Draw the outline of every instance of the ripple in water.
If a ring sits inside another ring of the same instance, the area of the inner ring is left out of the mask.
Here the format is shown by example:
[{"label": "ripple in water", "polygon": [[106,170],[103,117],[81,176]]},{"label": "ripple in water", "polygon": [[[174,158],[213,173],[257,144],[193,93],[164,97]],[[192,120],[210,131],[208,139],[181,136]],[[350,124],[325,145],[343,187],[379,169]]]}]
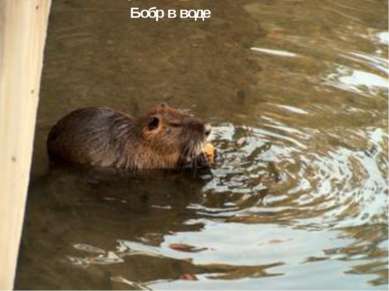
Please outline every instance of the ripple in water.
[{"label": "ripple in water", "polygon": [[[115,248],[106,250],[84,244],[74,244],[74,249],[83,252],[82,256],[67,256],[73,265],[85,268],[95,265],[130,265],[136,263],[139,257],[147,266],[154,260],[162,261],[168,265],[172,262],[181,266],[175,281],[175,287],[190,288],[189,282],[200,281],[211,288],[224,280],[249,278],[253,279],[279,276],[291,273],[305,264],[320,263],[316,268],[328,268],[323,262],[331,260],[332,264],[342,264],[341,260],[363,260],[370,256],[371,240],[377,240],[377,249],[382,249],[382,236],[375,234],[366,225],[384,225],[387,219],[386,211],[387,187],[385,176],[387,172],[387,158],[382,148],[388,137],[384,130],[369,128],[365,131],[350,132],[346,141],[342,141],[335,129],[324,133],[309,129],[291,128],[280,122],[264,117],[260,128],[237,126],[227,123],[215,127],[211,139],[220,151],[219,163],[212,171],[212,177],[204,176],[207,182],[202,191],[203,195],[198,202],[186,205],[187,210],[195,214],[183,223],[188,226],[195,226],[195,231],[183,231],[164,233],[146,233],[133,240],[119,239]],[[118,272],[114,272],[111,279],[124,285],[141,287],[154,286],[158,288],[171,287],[169,281],[149,279],[137,281],[124,276],[120,267]],[[337,229],[355,234],[359,239],[354,241],[347,236],[342,237],[336,232],[329,232]],[[357,146],[361,136],[368,138],[371,144]],[[381,270],[385,261],[378,261],[376,269]],[[160,208],[161,211],[171,211],[171,208]],[[361,237],[360,228],[366,229]]]},{"label": "ripple in water", "polygon": [[[384,223],[387,217],[385,213],[387,189],[384,168],[387,161],[381,146],[387,139],[387,135],[380,129],[368,129],[363,133],[372,141],[368,148],[353,148],[340,144],[334,147],[329,140],[323,140],[323,133],[308,129],[300,130],[289,128],[284,124],[267,119],[267,123],[262,123],[263,128],[240,127],[227,124],[216,128],[213,136],[214,142],[220,150],[223,161],[213,172],[213,178],[203,189],[206,196],[203,204],[190,206],[210,216],[230,217],[229,221],[258,222],[274,221],[303,226],[330,227],[354,226],[366,223]],[[347,143],[352,144],[353,138],[358,139],[361,132],[350,134]],[[223,194],[224,205],[215,205],[219,194]],[[327,134],[329,139],[337,138],[337,132],[328,130]]]}]

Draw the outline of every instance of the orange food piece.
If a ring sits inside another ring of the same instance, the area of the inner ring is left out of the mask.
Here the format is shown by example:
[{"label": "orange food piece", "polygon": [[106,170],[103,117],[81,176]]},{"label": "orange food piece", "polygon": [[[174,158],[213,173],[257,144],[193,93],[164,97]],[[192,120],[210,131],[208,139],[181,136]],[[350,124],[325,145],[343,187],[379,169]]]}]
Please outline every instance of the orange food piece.
[{"label": "orange food piece", "polygon": [[210,143],[207,143],[203,148],[203,152],[207,158],[209,163],[209,164],[213,164],[215,161],[215,155],[216,151],[214,146]]}]

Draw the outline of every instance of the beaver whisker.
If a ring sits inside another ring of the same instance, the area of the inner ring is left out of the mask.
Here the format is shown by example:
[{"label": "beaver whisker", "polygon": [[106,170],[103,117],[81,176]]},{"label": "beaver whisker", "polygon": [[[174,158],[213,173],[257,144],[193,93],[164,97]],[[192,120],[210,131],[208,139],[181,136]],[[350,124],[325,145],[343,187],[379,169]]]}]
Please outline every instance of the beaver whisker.
[{"label": "beaver whisker", "polygon": [[186,145],[185,150],[185,156],[186,166],[188,166],[194,169],[195,169],[202,165],[202,163],[199,163],[201,158],[202,152],[202,150],[204,146],[205,141],[201,140],[197,140],[199,141],[192,141]]},{"label": "beaver whisker", "polygon": [[183,167],[184,166],[188,165],[189,162],[191,162],[191,153],[193,145],[193,143],[194,142],[190,141],[189,142],[185,144],[181,153],[180,161],[180,165],[181,163]]},{"label": "beaver whisker", "polygon": [[196,175],[197,171],[197,167],[198,169],[197,164],[197,160],[195,157],[193,160],[193,167],[194,171],[193,175]]},{"label": "beaver whisker", "polygon": [[182,151],[181,157],[181,161],[183,161],[183,166],[188,166],[193,168],[197,168],[198,164],[198,158],[200,154],[201,156],[204,141],[198,141],[190,140],[184,147]]}]

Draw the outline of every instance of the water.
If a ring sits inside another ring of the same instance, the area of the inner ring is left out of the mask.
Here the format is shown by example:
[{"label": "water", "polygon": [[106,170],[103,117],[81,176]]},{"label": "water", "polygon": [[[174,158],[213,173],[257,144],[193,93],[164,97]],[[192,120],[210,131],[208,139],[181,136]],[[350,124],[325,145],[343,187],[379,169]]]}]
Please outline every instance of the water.
[{"label": "water", "polygon": [[[15,288],[28,289],[311,289],[388,290],[388,183],[388,103],[387,98],[388,56],[387,1],[344,0],[340,1],[287,0],[271,1],[164,1],[157,6],[161,8],[207,8],[212,10],[213,18],[203,23],[170,20],[159,22],[128,20],[127,13],[129,6],[145,8],[157,5],[155,1],[95,1],[56,0],[53,4],[47,44],[27,212]],[[56,120],[73,109],[85,106],[107,105],[137,115],[161,100],[189,110],[213,124],[212,142],[223,157],[211,175],[203,174],[197,177],[187,173],[151,173],[142,175],[122,176],[71,169],[49,169],[45,147],[47,133]]]}]

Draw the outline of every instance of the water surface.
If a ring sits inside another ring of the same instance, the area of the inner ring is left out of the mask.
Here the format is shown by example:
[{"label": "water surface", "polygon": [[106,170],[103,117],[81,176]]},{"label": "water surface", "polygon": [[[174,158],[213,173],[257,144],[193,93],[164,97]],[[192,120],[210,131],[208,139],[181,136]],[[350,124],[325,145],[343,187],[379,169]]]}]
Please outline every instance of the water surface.
[{"label": "water surface", "polygon": [[[16,282],[16,289],[312,289],[388,290],[388,186],[386,178],[388,174],[388,59],[387,2],[355,0],[201,1],[139,1],[55,0],[53,4],[48,35],[27,211]],[[212,140],[222,158],[211,174],[161,173],[122,176],[75,169],[49,169],[45,146],[47,133],[56,120],[73,109],[85,106],[106,105],[137,116],[161,100],[190,111],[213,124]],[[204,22],[182,20],[144,21],[127,19],[129,6],[148,7],[212,9],[212,18]]]}]

